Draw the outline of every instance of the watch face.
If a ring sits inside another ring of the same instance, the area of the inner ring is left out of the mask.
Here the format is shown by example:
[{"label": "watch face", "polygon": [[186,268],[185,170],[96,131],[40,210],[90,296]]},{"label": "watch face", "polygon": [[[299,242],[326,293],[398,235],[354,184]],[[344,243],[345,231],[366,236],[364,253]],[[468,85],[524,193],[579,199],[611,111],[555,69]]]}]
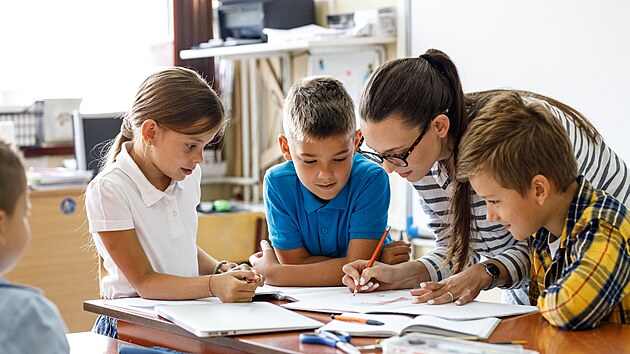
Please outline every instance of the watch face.
[{"label": "watch face", "polygon": [[499,278],[500,274],[500,270],[498,266],[492,263],[488,262],[489,263],[484,263],[487,273],[495,279]]}]

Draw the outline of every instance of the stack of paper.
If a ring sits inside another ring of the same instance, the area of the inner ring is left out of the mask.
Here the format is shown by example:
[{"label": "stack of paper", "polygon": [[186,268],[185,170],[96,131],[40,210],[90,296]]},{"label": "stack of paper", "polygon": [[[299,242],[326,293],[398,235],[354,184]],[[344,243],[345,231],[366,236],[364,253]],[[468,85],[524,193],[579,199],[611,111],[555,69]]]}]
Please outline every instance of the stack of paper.
[{"label": "stack of paper", "polygon": [[383,315],[348,313],[343,313],[342,316],[365,319],[370,319],[380,321],[384,325],[368,325],[361,323],[333,320],[322,327],[317,331],[342,331],[350,333],[353,336],[376,337],[389,337],[414,332],[419,332],[445,336],[468,337],[474,337],[480,339],[488,339],[501,320],[495,317],[491,317],[473,320],[449,320],[433,316],[423,315],[414,318],[409,316],[401,315]]}]

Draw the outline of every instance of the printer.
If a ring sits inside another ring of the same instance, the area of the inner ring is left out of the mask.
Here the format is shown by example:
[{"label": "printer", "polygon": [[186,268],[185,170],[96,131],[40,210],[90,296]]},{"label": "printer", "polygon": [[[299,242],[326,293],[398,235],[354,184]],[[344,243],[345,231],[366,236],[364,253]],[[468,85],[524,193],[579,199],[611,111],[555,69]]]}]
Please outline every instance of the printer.
[{"label": "printer", "polygon": [[263,28],[284,29],[289,29],[314,23],[314,0],[223,0],[217,10],[218,25],[220,38],[224,41],[228,39],[243,43],[266,42],[266,36],[263,32]]}]

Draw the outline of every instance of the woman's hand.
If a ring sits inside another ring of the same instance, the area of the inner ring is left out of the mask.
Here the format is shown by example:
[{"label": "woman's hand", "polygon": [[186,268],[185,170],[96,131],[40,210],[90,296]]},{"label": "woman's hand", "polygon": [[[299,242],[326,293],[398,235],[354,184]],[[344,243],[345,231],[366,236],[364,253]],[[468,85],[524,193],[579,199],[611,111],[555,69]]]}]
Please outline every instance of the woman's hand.
[{"label": "woman's hand", "polygon": [[483,265],[474,265],[457,274],[449,277],[439,282],[422,282],[419,289],[412,290],[410,294],[417,296],[416,303],[439,304],[454,302],[458,305],[462,305],[474,300],[479,295],[480,291],[484,289],[491,284],[492,280],[486,273]]},{"label": "woman's hand", "polygon": [[250,270],[235,270],[224,273],[213,275],[209,280],[210,291],[223,302],[251,302],[253,297],[254,297],[256,288],[264,284],[264,277]]},{"label": "woman's hand", "polygon": [[411,243],[400,240],[391,243],[385,246],[382,251],[380,258],[380,262],[387,264],[396,264],[404,262],[409,261],[410,257],[411,249]]},{"label": "woman's hand", "polygon": [[353,293],[358,283],[361,292],[370,292],[377,289],[382,290],[389,290],[398,288],[395,282],[397,278],[397,270],[392,266],[378,262],[374,262],[373,267],[367,268],[368,260],[358,260],[347,264],[341,267],[345,274],[342,281]]}]

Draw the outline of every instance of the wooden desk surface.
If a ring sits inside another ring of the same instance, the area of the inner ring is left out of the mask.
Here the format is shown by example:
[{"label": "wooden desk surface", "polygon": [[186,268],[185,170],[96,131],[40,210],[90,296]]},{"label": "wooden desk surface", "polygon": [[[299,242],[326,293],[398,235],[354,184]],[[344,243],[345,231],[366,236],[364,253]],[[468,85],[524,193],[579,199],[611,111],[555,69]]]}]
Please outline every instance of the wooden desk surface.
[{"label": "wooden desk surface", "polygon": [[[182,351],[213,353],[337,353],[334,348],[320,345],[300,344],[298,337],[302,331],[283,332],[268,334],[247,335],[227,337],[200,338],[161,318],[105,305],[102,300],[91,300],[84,303],[84,310],[119,318],[119,339],[144,346],[158,345]],[[559,353],[563,354],[574,353],[630,353],[630,325],[606,323],[593,330],[585,331],[565,331],[552,326],[537,313],[503,319],[488,341],[495,342],[518,340],[527,340],[525,348],[536,350],[542,353]],[[376,338],[353,337],[351,341],[356,346],[374,344]],[[322,322],[329,322],[329,316],[325,314],[297,311],[300,313]],[[273,300],[272,303],[280,304],[284,302]]]}]

